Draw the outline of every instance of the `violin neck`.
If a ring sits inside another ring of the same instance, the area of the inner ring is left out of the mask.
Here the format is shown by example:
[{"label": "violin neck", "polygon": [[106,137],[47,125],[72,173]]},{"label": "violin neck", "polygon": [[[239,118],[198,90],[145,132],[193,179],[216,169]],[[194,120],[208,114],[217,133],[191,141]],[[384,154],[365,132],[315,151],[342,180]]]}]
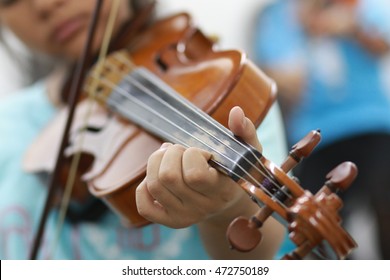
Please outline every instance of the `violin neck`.
[{"label": "violin neck", "polygon": [[138,125],[149,132],[165,141],[189,147],[196,147],[208,151],[213,155],[210,164],[237,181],[245,176],[247,170],[256,163],[261,154],[255,149],[234,136],[230,131],[191,103],[156,76],[145,68],[136,68],[124,78],[107,99],[107,104],[112,110],[128,120]]}]

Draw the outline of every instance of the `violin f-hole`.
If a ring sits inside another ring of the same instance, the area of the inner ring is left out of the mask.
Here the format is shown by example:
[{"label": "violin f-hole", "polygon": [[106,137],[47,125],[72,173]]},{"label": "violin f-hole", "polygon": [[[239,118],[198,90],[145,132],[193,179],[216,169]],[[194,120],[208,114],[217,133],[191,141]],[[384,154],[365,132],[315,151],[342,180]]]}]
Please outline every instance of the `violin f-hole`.
[{"label": "violin f-hole", "polygon": [[164,61],[161,56],[162,55],[158,55],[155,61],[156,61],[156,63],[163,72],[166,72],[168,70],[168,66]]},{"label": "violin f-hole", "polygon": [[172,63],[176,63],[178,62],[177,53],[177,44],[170,44],[159,52],[157,53],[155,61],[161,71],[166,72],[167,72],[170,67]]}]

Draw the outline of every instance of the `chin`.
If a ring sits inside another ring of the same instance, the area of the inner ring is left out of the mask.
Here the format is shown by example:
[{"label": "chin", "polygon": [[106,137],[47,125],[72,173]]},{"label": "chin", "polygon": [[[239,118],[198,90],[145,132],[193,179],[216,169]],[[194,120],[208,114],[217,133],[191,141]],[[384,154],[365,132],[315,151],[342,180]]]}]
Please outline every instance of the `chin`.
[{"label": "chin", "polygon": [[[62,50],[62,53],[64,57],[72,61],[74,61],[80,59],[84,51],[87,35],[88,37],[87,30],[83,30],[83,31],[79,33],[61,46]],[[94,42],[92,48],[92,53],[96,55],[97,55],[100,50],[103,37],[103,33],[99,30],[95,33],[94,38]]]},{"label": "chin", "polygon": [[80,59],[84,51],[85,46],[86,42],[86,36],[80,36],[83,34],[79,34],[79,36],[77,36],[66,42],[61,46],[61,52],[65,58],[70,60],[73,61]]}]

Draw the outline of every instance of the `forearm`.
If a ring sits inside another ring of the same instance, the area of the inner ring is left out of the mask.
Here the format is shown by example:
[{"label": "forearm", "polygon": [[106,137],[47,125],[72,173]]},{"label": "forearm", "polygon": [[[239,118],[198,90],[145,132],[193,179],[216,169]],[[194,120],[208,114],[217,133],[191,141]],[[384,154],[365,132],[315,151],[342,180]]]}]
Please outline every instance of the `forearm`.
[{"label": "forearm", "polygon": [[390,44],[383,38],[380,35],[366,32],[362,30],[357,27],[355,32],[354,33],[354,38],[366,49],[370,52],[376,55],[383,55],[389,52],[390,48]]}]

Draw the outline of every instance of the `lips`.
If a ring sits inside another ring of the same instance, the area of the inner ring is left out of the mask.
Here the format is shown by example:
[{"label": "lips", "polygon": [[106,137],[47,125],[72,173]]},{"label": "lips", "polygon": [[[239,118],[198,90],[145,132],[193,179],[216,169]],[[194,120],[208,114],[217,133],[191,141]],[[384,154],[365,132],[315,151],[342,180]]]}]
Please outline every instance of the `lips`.
[{"label": "lips", "polygon": [[57,25],[53,32],[52,31],[51,37],[54,41],[55,42],[59,44],[64,44],[76,35],[82,30],[85,25],[85,17],[81,16],[79,16],[61,22],[61,23]]}]

